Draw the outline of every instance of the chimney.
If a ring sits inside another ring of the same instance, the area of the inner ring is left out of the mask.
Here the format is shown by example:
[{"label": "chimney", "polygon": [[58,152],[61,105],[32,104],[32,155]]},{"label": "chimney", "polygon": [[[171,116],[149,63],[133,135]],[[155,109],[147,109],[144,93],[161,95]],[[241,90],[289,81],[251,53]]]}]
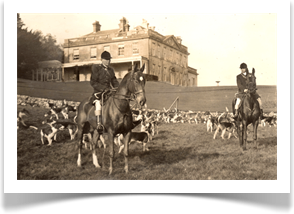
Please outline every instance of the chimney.
[{"label": "chimney", "polygon": [[148,24],[147,20],[143,19],[142,22],[141,26],[147,29],[149,29],[149,22]]},{"label": "chimney", "polygon": [[125,32],[125,28],[127,23],[127,21],[125,17],[124,16],[121,20],[120,18],[119,29],[124,32]]},{"label": "chimney", "polygon": [[128,32],[130,28],[130,25],[129,24],[125,24],[124,27],[125,27],[125,31]]},{"label": "chimney", "polygon": [[101,26],[98,21],[95,21],[93,24],[93,32],[95,33],[100,31]]},{"label": "chimney", "polygon": [[176,38],[178,43],[181,44],[182,40],[180,36],[177,36]]},{"label": "chimney", "polygon": [[151,27],[148,28],[152,30],[155,31],[155,26],[151,26]]}]

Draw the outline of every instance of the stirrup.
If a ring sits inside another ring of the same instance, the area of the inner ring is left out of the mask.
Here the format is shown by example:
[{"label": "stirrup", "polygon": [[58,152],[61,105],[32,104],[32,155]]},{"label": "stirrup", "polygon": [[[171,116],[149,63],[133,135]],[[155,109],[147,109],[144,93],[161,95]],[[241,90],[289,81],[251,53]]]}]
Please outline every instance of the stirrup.
[{"label": "stirrup", "polygon": [[103,131],[104,130],[104,126],[99,122],[97,124],[97,130],[102,130]]}]

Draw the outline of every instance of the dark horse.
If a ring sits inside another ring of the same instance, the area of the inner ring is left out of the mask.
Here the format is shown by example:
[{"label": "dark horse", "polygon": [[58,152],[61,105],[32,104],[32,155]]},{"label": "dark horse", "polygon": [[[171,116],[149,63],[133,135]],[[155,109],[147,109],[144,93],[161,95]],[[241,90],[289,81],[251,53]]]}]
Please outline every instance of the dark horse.
[{"label": "dark horse", "polygon": [[[135,97],[135,100],[142,106],[146,103],[145,90],[145,79],[143,73],[145,67],[145,63],[139,71],[136,64],[133,70],[125,75],[117,90],[107,101],[102,107],[102,123],[105,127],[105,131],[108,135],[109,145],[109,151],[110,161],[109,174],[111,174],[113,169],[113,164],[114,150],[113,146],[114,142],[114,136],[120,133],[124,135],[124,147],[125,167],[124,169],[127,174],[128,170],[128,157],[129,143],[131,135],[131,130],[133,127],[132,112],[131,114],[130,103],[131,97]],[[93,143],[92,151],[93,163],[95,167],[99,167],[96,151],[95,147],[101,133],[98,133],[97,128],[97,121],[94,112],[94,106],[89,102],[90,98],[88,98],[81,102],[78,108],[77,122],[78,126],[77,138],[79,147],[78,152],[78,157],[77,164],[79,168],[81,165],[81,157],[83,130],[85,123],[88,122],[93,127],[92,131],[93,137],[92,141]]]},{"label": "dark horse", "polygon": [[[254,94],[257,89],[256,88],[256,83],[255,70],[254,67],[251,74],[250,74],[247,69],[246,73],[247,77],[246,82],[248,91],[245,93],[241,102],[240,108],[239,115],[236,122],[237,122],[237,127],[239,136],[239,140],[241,149],[246,150],[247,136],[247,126],[252,123],[253,127],[253,136],[255,148],[257,148],[257,130],[259,122],[260,111],[260,107],[258,101],[254,98]],[[234,97],[232,104],[233,110],[234,115],[235,113],[235,104],[236,100]]]}]

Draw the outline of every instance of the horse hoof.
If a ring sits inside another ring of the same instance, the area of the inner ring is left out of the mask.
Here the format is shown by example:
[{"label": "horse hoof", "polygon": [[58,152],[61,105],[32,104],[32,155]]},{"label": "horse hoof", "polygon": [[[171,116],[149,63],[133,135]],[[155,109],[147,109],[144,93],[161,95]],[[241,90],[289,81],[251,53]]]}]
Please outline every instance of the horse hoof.
[{"label": "horse hoof", "polygon": [[102,167],[98,164],[99,165],[95,165],[95,168],[100,168]]},{"label": "horse hoof", "polygon": [[126,174],[128,173],[128,167],[124,167],[126,168],[124,169]]}]

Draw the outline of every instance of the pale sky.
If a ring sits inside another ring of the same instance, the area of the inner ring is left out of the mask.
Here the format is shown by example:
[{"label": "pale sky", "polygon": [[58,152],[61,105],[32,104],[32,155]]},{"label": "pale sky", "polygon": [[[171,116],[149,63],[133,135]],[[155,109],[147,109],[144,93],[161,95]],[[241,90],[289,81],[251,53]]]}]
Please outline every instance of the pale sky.
[{"label": "pale sky", "polygon": [[240,72],[239,66],[243,61],[247,64],[250,72],[254,66],[256,71],[257,85],[276,85],[277,81],[277,19],[276,14],[179,14],[78,14],[31,14],[21,13],[20,15],[27,28],[35,30],[40,30],[45,34],[50,33],[56,36],[58,43],[63,43],[64,39],[78,37],[92,32],[92,23],[97,20],[102,25],[100,30],[106,30],[118,28],[119,21],[123,16],[127,18],[132,29],[142,23],[142,19],[146,19],[150,26],[155,26],[155,30],[163,35],[173,35],[182,37],[182,44],[188,47],[189,56],[188,61],[189,66],[197,69],[199,74],[198,81],[198,86],[216,86],[215,80],[219,80],[221,85],[236,85],[236,77]]}]

